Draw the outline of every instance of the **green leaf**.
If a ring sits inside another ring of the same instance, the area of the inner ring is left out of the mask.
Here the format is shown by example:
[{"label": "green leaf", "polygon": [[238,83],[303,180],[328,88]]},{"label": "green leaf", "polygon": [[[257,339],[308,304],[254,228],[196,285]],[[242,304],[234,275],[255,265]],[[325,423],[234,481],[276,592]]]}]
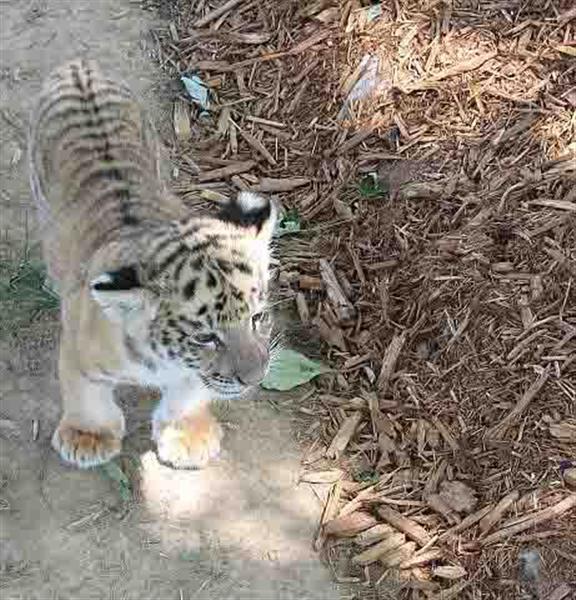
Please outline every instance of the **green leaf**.
[{"label": "green leaf", "polygon": [[202,557],[201,553],[198,551],[185,550],[180,552],[180,558],[182,561],[193,562],[198,562]]},{"label": "green leaf", "polygon": [[261,385],[265,389],[272,390],[285,391],[290,390],[313,379],[319,375],[330,371],[330,369],[321,363],[310,359],[299,353],[293,350],[283,348],[272,362],[268,372]]},{"label": "green leaf", "polygon": [[280,219],[277,224],[274,232],[275,236],[280,237],[284,235],[297,233],[301,231],[301,223],[300,218],[296,210],[293,209],[286,212]]},{"label": "green leaf", "polygon": [[132,494],[132,486],[129,478],[116,462],[108,462],[100,467],[101,473],[116,484],[119,495],[124,502],[130,501]]},{"label": "green leaf", "polygon": [[361,196],[368,199],[380,197],[384,196],[388,191],[383,182],[379,181],[375,173],[370,173],[361,180],[358,185],[358,190]]}]

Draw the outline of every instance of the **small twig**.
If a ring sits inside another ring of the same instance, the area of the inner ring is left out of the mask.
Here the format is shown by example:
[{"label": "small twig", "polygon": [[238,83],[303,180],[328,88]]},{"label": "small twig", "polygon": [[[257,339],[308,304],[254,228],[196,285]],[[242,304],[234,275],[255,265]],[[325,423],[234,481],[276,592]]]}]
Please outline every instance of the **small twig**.
[{"label": "small twig", "polygon": [[256,138],[250,134],[240,129],[239,132],[242,137],[249,145],[266,159],[272,166],[276,166],[278,164],[274,158],[264,145]]},{"label": "small twig", "polygon": [[576,494],[571,494],[558,503],[540,511],[520,523],[501,529],[479,541],[480,546],[484,546],[503,541],[518,533],[522,532],[553,518],[557,518],[575,507],[576,507]]},{"label": "small twig", "polygon": [[481,519],[479,527],[481,532],[485,534],[493,528],[495,524],[499,521],[506,512],[519,498],[519,492],[516,489],[502,498],[491,512]]},{"label": "small twig", "polygon": [[227,166],[202,173],[198,176],[199,182],[204,182],[221,179],[234,175],[248,171],[256,166],[256,161],[244,161],[243,162],[239,162]]},{"label": "small twig", "polygon": [[488,431],[487,437],[495,440],[502,439],[509,427],[511,427],[524,412],[532,400],[536,397],[547,381],[550,373],[550,364],[533,383],[520,399],[516,405],[505,418]]},{"label": "small twig", "polygon": [[229,0],[222,5],[209,12],[203,17],[197,20],[194,25],[196,27],[202,27],[215,20],[229,11],[244,1],[245,0]]}]

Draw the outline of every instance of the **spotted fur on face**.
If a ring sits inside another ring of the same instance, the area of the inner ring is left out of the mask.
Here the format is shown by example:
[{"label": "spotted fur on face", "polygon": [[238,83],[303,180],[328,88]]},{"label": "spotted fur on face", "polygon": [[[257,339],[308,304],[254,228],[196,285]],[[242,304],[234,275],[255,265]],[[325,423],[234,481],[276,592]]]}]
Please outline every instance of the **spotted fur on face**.
[{"label": "spotted fur on face", "polygon": [[269,359],[270,321],[266,304],[269,274],[269,246],[275,219],[274,209],[270,202],[258,196],[244,193],[216,218],[191,219],[185,222],[176,223],[156,242],[145,264],[128,266],[97,279],[92,286],[95,297],[104,307],[113,294],[124,293],[124,307],[113,304],[112,309],[122,322],[137,319],[145,320],[145,342],[147,355],[158,365],[172,365],[196,373],[210,389],[222,396],[235,396],[261,381],[267,371]]}]

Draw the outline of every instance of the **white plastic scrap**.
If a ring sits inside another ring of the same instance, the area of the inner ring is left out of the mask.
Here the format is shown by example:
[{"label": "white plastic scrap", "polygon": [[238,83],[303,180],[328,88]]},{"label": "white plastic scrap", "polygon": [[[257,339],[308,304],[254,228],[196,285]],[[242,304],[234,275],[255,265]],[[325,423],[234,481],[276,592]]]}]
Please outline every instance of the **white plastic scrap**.
[{"label": "white plastic scrap", "polygon": [[209,110],[210,106],[209,97],[209,92],[203,81],[198,76],[194,75],[190,77],[182,76],[181,79],[187,92],[193,101],[200,105],[203,110]]},{"label": "white plastic scrap", "polygon": [[365,13],[368,23],[375,20],[382,15],[382,4],[378,3],[370,6],[366,8]]},{"label": "white plastic scrap", "polygon": [[339,120],[349,116],[349,108],[352,103],[366,98],[373,94],[376,90],[383,82],[382,77],[379,71],[379,59],[376,55],[365,54],[362,59],[359,67],[360,75],[349,93],[341,110],[338,116]]}]

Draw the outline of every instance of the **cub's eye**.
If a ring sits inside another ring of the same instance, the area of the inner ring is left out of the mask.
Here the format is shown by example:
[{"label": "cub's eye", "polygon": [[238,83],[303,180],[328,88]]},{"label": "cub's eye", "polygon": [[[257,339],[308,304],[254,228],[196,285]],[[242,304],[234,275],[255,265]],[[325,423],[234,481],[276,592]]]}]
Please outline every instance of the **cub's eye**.
[{"label": "cub's eye", "polygon": [[211,346],[218,347],[222,345],[220,338],[215,334],[198,334],[194,336],[194,340],[198,345],[205,346]]}]

